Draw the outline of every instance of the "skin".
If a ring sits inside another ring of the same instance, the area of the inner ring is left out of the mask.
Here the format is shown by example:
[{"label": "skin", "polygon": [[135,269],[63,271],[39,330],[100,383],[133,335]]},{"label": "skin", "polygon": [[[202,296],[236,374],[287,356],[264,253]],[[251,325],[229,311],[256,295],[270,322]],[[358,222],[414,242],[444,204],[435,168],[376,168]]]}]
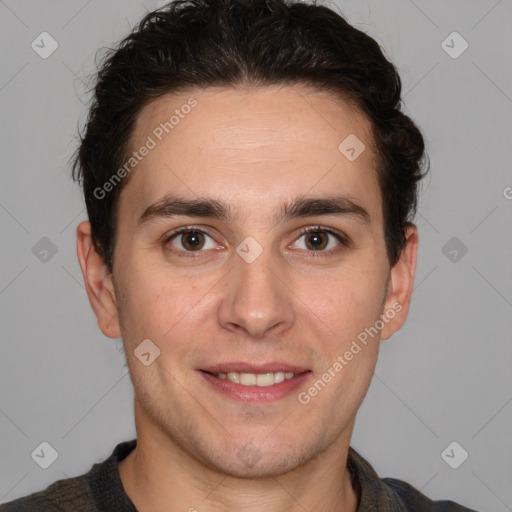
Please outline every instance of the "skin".
[{"label": "skin", "polygon": [[[123,337],[134,393],[137,447],[119,466],[123,486],[139,511],[189,510],[208,511],[296,511],[301,510],[356,511],[360,491],[352,485],[345,465],[356,413],[368,389],[376,363],[380,343],[402,327],[408,313],[416,264],[418,236],[415,225],[407,228],[407,244],[397,264],[390,268],[385,249],[381,197],[375,170],[375,151],[367,116],[340,99],[304,86],[266,87],[241,91],[223,88],[190,90],[179,95],[167,95],[145,106],[137,120],[131,147],[139,148],[156,127],[193,96],[199,104],[137,165],[120,196],[118,230],[111,275],[92,245],[89,222],[82,222],[77,228],[78,254],[88,294],[102,333],[111,338]],[[307,404],[299,403],[296,392],[273,403],[243,404],[214,390],[196,369],[229,361],[265,362],[277,361],[304,366],[312,371],[300,391],[306,390],[349,348],[356,336],[399,303],[401,308],[351,361]],[[136,227],[143,211],[170,193],[193,199],[208,197],[228,202],[238,214],[231,220],[182,216],[156,219]],[[299,195],[325,197],[334,192],[348,196],[367,210],[371,219],[367,224],[350,215],[320,215],[275,222],[274,214],[285,204]],[[208,231],[201,250],[187,252],[180,235],[166,242],[174,229],[190,225]],[[319,226],[346,234],[350,243],[344,247],[335,237],[322,231],[327,248],[311,250],[311,235],[301,235],[301,228]],[[353,132],[367,147],[355,161],[349,161],[338,149],[338,144]],[[149,366],[142,365],[132,351],[148,337],[160,350],[160,356]],[[264,251],[250,264],[235,252],[238,245],[251,235]],[[261,458],[252,466],[243,461],[236,453],[250,442]]]}]

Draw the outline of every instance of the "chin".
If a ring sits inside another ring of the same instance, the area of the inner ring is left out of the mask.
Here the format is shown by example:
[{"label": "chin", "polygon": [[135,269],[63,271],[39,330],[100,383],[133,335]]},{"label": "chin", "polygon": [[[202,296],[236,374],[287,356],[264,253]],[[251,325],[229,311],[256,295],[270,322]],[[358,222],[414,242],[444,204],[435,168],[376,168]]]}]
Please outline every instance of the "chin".
[{"label": "chin", "polygon": [[219,465],[219,461],[212,462],[210,466],[215,471],[230,477],[245,479],[261,479],[265,478],[278,477],[291,471],[302,465],[304,458],[300,457],[295,454],[284,454],[271,456],[267,455],[262,455],[260,459],[254,462],[244,461],[240,461],[236,455],[228,461],[224,460],[222,465]]},{"label": "chin", "polygon": [[232,477],[252,479],[277,477],[287,473],[303,465],[313,458],[320,452],[321,448],[305,443],[298,451],[299,441],[291,443],[289,437],[285,440],[274,440],[271,447],[268,442],[248,441],[237,446],[220,447],[216,450],[210,447],[201,459],[203,463],[215,471]]}]

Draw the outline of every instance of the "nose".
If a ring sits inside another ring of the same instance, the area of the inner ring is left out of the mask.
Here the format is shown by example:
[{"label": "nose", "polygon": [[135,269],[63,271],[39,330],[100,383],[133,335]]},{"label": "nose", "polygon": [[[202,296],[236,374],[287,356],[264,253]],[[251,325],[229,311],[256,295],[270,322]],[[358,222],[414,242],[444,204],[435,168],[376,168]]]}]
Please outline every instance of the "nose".
[{"label": "nose", "polygon": [[261,338],[269,334],[275,335],[291,327],[294,321],[293,294],[287,282],[287,273],[286,264],[280,266],[268,256],[265,251],[254,261],[249,263],[237,255],[235,257],[234,267],[228,275],[228,281],[225,292],[218,310],[218,318],[222,327],[236,333],[255,338]]}]

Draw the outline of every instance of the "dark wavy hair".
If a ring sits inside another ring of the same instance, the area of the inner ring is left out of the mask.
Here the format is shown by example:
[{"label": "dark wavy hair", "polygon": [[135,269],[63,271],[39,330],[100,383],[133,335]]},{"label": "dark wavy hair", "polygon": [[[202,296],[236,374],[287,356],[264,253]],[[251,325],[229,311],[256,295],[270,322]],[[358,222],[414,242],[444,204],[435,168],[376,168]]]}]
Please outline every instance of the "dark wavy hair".
[{"label": "dark wavy hair", "polygon": [[124,179],[100,199],[94,192],[108,181],[130,156],[130,142],[138,115],[148,103],[166,94],[197,87],[223,86],[240,88],[252,86],[304,84],[335,93],[360,109],[369,117],[378,154],[377,173],[381,193],[387,254],[391,267],[396,263],[405,245],[405,230],[416,213],[419,180],[428,172],[422,169],[428,160],[422,135],[413,121],[401,111],[401,81],[396,69],[387,59],[376,41],[351,25],[341,16],[325,6],[282,0],[177,0],[146,15],[129,35],[115,48],[109,49],[98,67],[92,101],[83,135],[72,159],[72,177],[82,184],[95,248],[111,273],[116,235],[118,196],[129,179]]}]

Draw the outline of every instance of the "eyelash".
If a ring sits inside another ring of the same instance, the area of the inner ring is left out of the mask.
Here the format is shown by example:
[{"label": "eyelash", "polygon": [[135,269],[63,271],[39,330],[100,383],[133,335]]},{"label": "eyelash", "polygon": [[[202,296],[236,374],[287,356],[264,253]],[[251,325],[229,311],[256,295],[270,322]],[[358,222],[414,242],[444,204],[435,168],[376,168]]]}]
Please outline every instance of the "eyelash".
[{"label": "eyelash", "polygon": [[[338,248],[327,250],[320,250],[316,251],[312,250],[307,250],[305,251],[311,254],[307,257],[327,257],[332,256],[336,253],[349,246],[349,239],[343,234],[326,227],[316,225],[318,226],[310,226],[302,229],[297,239],[298,240],[304,235],[309,233],[322,232],[335,237],[339,241],[342,248]],[[206,231],[195,226],[184,226],[171,233],[164,241],[167,251],[171,253],[176,254],[180,257],[191,258],[201,257],[199,253],[206,252],[202,250],[191,251],[171,249],[167,248],[167,244],[174,238],[181,234],[193,231],[205,234],[213,239],[213,237]]]}]

